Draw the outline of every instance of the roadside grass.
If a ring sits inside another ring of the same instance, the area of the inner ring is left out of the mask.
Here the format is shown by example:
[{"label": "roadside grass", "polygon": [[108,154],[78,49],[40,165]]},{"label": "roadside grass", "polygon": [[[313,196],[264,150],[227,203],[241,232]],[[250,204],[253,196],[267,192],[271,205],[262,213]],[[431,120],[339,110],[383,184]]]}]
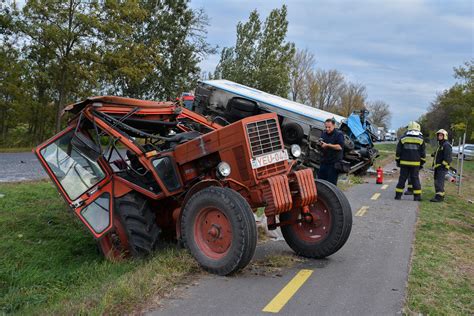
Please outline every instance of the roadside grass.
[{"label": "roadside grass", "polygon": [[149,304],[150,300],[172,294],[173,288],[199,269],[194,259],[185,251],[170,245],[158,251],[152,258],[144,260],[132,260],[121,262],[108,262],[99,255],[93,238],[70,212],[57,191],[50,182],[40,181],[27,183],[5,184],[0,185],[0,290],[0,314],[129,314]]},{"label": "roadside grass", "polygon": [[0,147],[0,153],[11,153],[28,152],[32,152],[32,148],[34,147]]},{"label": "roadside grass", "polygon": [[405,313],[409,315],[421,314],[428,315],[474,315],[474,204],[468,200],[474,200],[474,162],[465,162],[463,184],[461,197],[457,195],[457,186],[451,183],[446,183],[446,199],[444,203],[432,203],[428,201],[434,195],[432,173],[429,173],[423,184],[423,191],[424,201],[420,203],[411,267],[408,282],[408,286],[405,309]]},{"label": "roadside grass", "polygon": [[395,159],[395,153],[397,144],[395,143],[375,143],[375,148],[379,150],[379,157],[377,157],[374,163],[374,167],[382,166],[382,167],[389,163],[394,161]]}]

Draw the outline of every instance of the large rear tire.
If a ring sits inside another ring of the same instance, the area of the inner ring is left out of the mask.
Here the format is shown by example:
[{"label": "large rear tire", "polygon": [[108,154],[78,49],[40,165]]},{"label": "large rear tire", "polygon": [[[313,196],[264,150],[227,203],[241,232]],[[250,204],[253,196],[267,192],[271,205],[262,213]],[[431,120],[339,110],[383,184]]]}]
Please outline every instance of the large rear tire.
[{"label": "large rear tire", "polygon": [[130,257],[136,258],[140,257],[144,257],[150,254],[156,246],[160,230],[156,223],[155,215],[151,210],[149,206],[148,201],[136,192],[132,192],[115,200],[114,209],[114,226],[112,231],[99,240],[99,247],[103,255],[110,260],[119,260]]},{"label": "large rear tire", "polygon": [[220,275],[228,275],[245,267],[250,261],[255,251],[257,238],[256,226],[252,211],[247,201],[236,192],[228,188],[210,187],[202,190],[193,195],[185,205],[182,213],[181,224],[182,240],[193,256],[204,269],[212,273]]},{"label": "large rear tire", "polygon": [[[350,205],[343,193],[335,185],[323,180],[316,180],[316,184],[318,195],[317,201],[311,205],[309,209],[312,217],[312,221],[290,224],[281,227],[283,236],[288,245],[299,255],[311,258],[324,258],[333,254],[339,250],[346,242],[350,234],[352,223],[352,214]],[[302,218],[301,210],[293,210],[280,215],[280,221],[294,221]]]}]

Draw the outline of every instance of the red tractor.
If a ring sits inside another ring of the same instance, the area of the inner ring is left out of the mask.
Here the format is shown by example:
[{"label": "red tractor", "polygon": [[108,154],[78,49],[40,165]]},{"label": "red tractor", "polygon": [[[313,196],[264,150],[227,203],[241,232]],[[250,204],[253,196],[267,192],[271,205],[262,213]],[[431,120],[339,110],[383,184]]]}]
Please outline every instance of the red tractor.
[{"label": "red tractor", "polygon": [[65,112],[72,115],[67,128],[35,149],[36,155],[72,210],[96,238],[103,254],[110,259],[146,256],[156,247],[159,236],[181,240],[203,268],[213,273],[226,275],[245,267],[250,261],[255,251],[257,235],[253,212],[264,206],[270,230],[281,227],[284,238],[295,252],[306,257],[321,258],[331,255],[343,246],[351,232],[352,214],[348,201],[339,189],[326,181],[315,180],[311,169],[298,166],[295,161],[290,160],[283,143],[276,115],[271,113],[250,117],[226,126],[222,126],[175,103],[147,101],[116,97],[95,97],[66,107]]}]

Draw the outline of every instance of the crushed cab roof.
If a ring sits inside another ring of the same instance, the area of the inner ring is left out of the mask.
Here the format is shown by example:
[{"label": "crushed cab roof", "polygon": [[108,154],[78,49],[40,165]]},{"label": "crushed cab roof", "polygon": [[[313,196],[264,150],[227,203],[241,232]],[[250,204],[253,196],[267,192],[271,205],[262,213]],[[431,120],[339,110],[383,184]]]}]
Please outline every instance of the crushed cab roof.
[{"label": "crushed cab roof", "polygon": [[76,114],[83,110],[87,105],[94,103],[100,103],[114,105],[129,107],[153,108],[162,107],[168,107],[176,105],[176,103],[170,101],[164,102],[153,101],[143,100],[131,98],[112,96],[94,96],[96,97],[91,97],[79,102],[71,104],[65,107],[63,111],[63,114],[67,112],[69,113]]}]

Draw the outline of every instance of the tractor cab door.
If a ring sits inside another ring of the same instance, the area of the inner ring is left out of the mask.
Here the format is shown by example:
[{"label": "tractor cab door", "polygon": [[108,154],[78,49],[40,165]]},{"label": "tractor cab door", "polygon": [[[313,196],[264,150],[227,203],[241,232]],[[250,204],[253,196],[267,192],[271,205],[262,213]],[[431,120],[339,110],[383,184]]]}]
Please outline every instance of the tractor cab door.
[{"label": "tractor cab door", "polygon": [[87,133],[70,127],[36,148],[35,152],[43,166],[45,170],[58,188],[63,197],[83,223],[89,228],[94,237],[99,238],[112,228],[113,192],[113,186],[111,173],[105,163],[101,162],[100,153],[100,148]]}]

